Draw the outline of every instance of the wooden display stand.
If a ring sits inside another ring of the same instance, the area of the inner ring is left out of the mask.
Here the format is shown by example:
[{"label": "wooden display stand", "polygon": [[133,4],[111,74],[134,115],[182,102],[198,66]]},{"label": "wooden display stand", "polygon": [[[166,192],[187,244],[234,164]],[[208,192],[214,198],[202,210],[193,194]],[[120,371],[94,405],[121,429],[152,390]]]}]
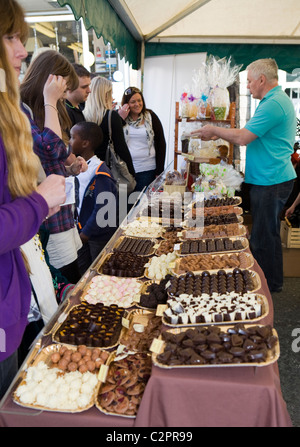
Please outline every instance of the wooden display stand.
[{"label": "wooden display stand", "polygon": [[[191,166],[190,171],[193,172],[193,164],[205,163],[216,164],[220,162],[220,158],[207,158],[195,157],[191,154],[184,153],[178,150],[179,124],[179,123],[183,121],[182,117],[179,116],[179,102],[176,102],[175,125],[175,133],[174,156],[174,168],[176,171],[177,167],[178,156],[182,156],[189,159]],[[226,120],[214,120],[210,118],[200,118],[202,119],[194,118],[187,118],[186,121],[188,122],[217,123],[230,124],[231,129],[235,127],[236,106],[235,102],[230,103],[230,108],[228,116]],[[232,164],[233,160],[233,144],[230,144],[227,159],[228,164]]]}]

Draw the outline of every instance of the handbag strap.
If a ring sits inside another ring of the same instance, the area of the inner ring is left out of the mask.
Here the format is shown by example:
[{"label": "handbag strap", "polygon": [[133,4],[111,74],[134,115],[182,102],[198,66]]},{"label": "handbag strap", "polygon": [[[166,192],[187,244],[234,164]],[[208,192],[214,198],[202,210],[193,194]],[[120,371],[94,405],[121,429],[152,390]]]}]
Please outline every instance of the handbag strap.
[{"label": "handbag strap", "polygon": [[108,118],[108,122],[109,138],[109,142],[112,143],[112,127],[111,122],[112,110],[109,110]]},{"label": "handbag strap", "polygon": [[109,143],[108,147],[110,151],[114,154],[115,157],[118,157],[116,153],[114,148],[114,144],[112,138],[112,126],[111,122],[112,110],[109,110],[108,120],[109,138]]}]

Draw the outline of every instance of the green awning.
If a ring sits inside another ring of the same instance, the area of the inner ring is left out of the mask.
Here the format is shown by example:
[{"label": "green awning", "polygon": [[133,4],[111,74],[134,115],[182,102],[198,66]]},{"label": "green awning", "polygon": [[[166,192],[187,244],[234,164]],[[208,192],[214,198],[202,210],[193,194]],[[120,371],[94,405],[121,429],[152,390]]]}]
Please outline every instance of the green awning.
[{"label": "green awning", "polygon": [[150,43],[146,43],[145,57],[160,56],[164,55],[177,54],[194,53],[205,52],[209,55],[217,56],[221,58],[231,56],[234,64],[243,64],[243,70],[253,61],[262,58],[274,58],[281,69],[291,73],[295,68],[300,67],[300,45],[270,44],[219,44],[185,43]]},{"label": "green awning", "polygon": [[86,30],[93,28],[98,38],[102,36],[106,45],[109,41],[113,49],[117,49],[122,59],[123,57],[131,64],[133,69],[138,69],[140,65],[140,50],[141,44],[135,40],[122,21],[111,6],[106,0],[90,0],[86,1],[82,0],[70,0],[66,1],[62,0],[58,0],[59,5],[63,7],[67,5],[71,7],[73,13],[76,20],[83,19]]}]

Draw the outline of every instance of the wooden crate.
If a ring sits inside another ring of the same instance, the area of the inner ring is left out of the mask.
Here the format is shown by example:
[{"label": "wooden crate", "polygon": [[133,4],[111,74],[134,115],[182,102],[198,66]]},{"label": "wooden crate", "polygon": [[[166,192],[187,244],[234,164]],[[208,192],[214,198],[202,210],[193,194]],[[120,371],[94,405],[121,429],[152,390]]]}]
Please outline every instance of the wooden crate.
[{"label": "wooden crate", "polygon": [[287,248],[300,248],[300,228],[295,228],[289,227],[285,221],[281,221],[281,230],[280,232],[283,245]]}]

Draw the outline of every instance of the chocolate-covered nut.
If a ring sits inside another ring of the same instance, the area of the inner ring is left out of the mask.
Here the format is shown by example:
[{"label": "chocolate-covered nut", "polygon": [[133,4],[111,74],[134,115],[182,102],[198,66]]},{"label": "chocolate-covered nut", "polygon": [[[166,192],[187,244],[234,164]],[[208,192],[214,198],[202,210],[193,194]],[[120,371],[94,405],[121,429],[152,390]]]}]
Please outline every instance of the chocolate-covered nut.
[{"label": "chocolate-covered nut", "polygon": [[186,347],[193,347],[194,345],[194,343],[192,339],[185,339],[187,340],[183,340],[182,345]]},{"label": "chocolate-covered nut", "polygon": [[244,347],[232,347],[229,352],[235,356],[241,357],[245,355],[245,349],[242,348]]},{"label": "chocolate-covered nut", "polygon": [[220,343],[221,341],[221,339],[218,334],[214,333],[210,333],[207,337],[207,341],[209,344],[214,343]]},{"label": "chocolate-covered nut", "polygon": [[200,355],[194,352],[190,358],[188,363],[192,365],[201,365],[206,363],[205,359]]},{"label": "chocolate-covered nut", "polygon": [[213,352],[215,353],[221,351],[223,349],[224,349],[223,345],[219,343],[212,343],[209,345],[209,349]]},{"label": "chocolate-covered nut", "polygon": [[157,356],[157,360],[162,363],[165,364],[167,364],[171,356],[171,351],[165,350],[165,351]]},{"label": "chocolate-covered nut", "polygon": [[244,341],[243,348],[245,351],[249,351],[256,348],[256,343],[254,343],[254,341],[248,338]]},{"label": "chocolate-covered nut", "polygon": [[248,353],[248,357],[249,361],[265,361],[267,357],[267,353],[266,350],[262,349],[260,350],[253,350]]},{"label": "chocolate-covered nut", "polygon": [[203,358],[207,360],[211,360],[215,358],[216,357],[216,353],[211,351],[212,350],[207,350],[203,351],[201,355],[202,355]]},{"label": "chocolate-covered nut", "polygon": [[277,342],[277,337],[273,335],[269,337],[268,337],[266,341],[267,346],[269,349],[273,349]]},{"label": "chocolate-covered nut", "polygon": [[233,359],[233,355],[230,353],[225,351],[221,351],[217,353],[217,355],[218,359],[223,363],[231,363]]},{"label": "chocolate-covered nut", "polygon": [[233,334],[231,338],[231,343],[233,347],[238,347],[243,345],[243,341],[244,341],[242,337],[236,334]]}]

